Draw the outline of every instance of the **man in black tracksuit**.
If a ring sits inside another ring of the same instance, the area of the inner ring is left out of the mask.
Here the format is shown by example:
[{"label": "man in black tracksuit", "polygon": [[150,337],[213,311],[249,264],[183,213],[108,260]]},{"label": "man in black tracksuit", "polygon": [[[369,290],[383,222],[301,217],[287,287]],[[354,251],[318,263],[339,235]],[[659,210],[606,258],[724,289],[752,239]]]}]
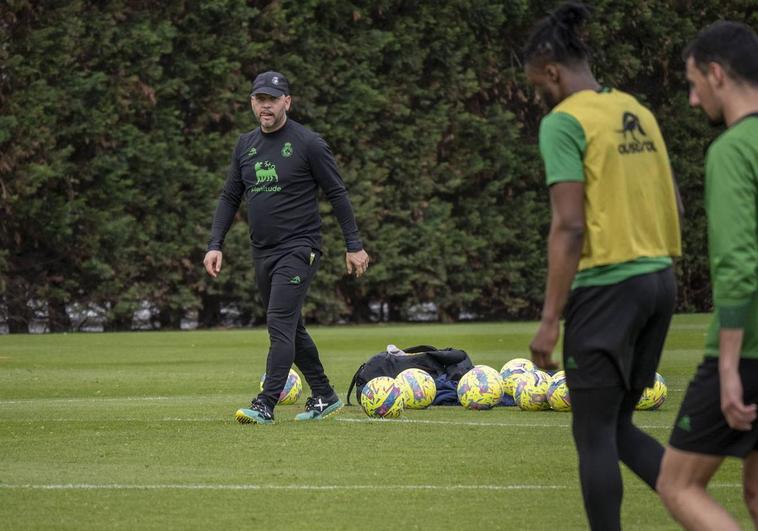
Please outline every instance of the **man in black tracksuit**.
[{"label": "man in black tracksuit", "polygon": [[282,74],[270,71],[258,75],[253,82],[251,105],[261,127],[240,136],[233,153],[230,170],[216,210],[204,265],[211,277],[216,277],[221,269],[223,241],[243,198],[246,202],[257,284],[267,309],[267,321],[270,343],[263,391],[252,402],[250,408],[240,408],[234,416],[241,423],[272,423],[273,411],[293,363],[300,369],[312,391],[304,412],[297,415],[296,420],[322,419],[336,412],[342,405],[325,374],[316,346],[304,327],[301,310],[309,286],[317,270],[321,254],[320,219],[318,208],[318,188],[324,191],[340,224],[346,244],[346,266],[348,272],[360,277],[368,268],[369,258],[362,246],[349,197],[329,147],[319,135],[287,117],[291,102],[288,82]]}]

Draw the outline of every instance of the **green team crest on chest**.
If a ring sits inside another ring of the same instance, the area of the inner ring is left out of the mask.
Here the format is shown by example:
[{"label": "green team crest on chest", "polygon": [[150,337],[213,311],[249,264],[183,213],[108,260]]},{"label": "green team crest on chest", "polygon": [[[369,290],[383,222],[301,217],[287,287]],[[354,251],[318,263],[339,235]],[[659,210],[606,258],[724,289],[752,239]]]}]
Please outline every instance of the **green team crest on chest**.
[{"label": "green team crest on chest", "polygon": [[294,151],[294,149],[291,143],[289,142],[285,142],[281,150],[281,155],[286,158],[291,157]]}]

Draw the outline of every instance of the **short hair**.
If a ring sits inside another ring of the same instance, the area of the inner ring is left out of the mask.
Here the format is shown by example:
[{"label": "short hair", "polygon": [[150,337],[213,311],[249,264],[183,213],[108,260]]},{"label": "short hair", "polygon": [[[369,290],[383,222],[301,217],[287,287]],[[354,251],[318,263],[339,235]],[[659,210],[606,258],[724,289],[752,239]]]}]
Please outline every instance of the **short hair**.
[{"label": "short hair", "polygon": [[581,39],[578,30],[591,14],[589,8],[581,3],[571,2],[566,2],[536,24],[531,33],[523,52],[525,62],[529,63],[537,60],[547,62],[556,62],[564,64],[573,64],[589,59],[590,53],[589,49]]},{"label": "short hair", "polygon": [[714,62],[720,64],[729,76],[737,80],[745,81],[751,85],[758,85],[758,35],[746,24],[730,21],[718,21],[701,30],[684,50],[682,56],[685,61],[692,57],[695,65],[702,72],[706,72],[708,64]]}]

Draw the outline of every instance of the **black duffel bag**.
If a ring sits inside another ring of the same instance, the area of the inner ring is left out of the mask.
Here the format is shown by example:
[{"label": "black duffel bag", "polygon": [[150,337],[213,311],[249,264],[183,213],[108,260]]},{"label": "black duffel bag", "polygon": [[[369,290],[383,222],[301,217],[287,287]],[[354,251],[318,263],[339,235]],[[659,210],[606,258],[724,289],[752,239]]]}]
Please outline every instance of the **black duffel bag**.
[{"label": "black duffel bag", "polygon": [[429,345],[420,345],[402,349],[404,353],[396,354],[385,351],[373,356],[359,367],[352,379],[347,394],[348,406],[353,388],[355,388],[356,401],[360,404],[360,395],[367,382],[374,378],[381,376],[388,376],[394,378],[403,371],[410,368],[415,368],[423,370],[430,374],[432,378],[436,380],[443,375],[449,380],[457,382],[467,372],[473,368],[473,363],[465,351],[451,348],[439,349]]}]

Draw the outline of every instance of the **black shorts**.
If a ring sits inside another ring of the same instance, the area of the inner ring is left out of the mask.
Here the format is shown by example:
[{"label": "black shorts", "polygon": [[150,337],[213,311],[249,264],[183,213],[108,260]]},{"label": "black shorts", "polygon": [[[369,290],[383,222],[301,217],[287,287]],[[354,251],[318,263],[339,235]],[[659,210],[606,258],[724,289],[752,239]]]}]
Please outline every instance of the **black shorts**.
[{"label": "black shorts", "polygon": [[569,388],[621,387],[634,390],[640,390],[653,384],[657,367],[674,310],[676,297],[676,281],[673,271],[671,267],[659,271],[635,276],[613,285],[576,288],[571,292],[566,309],[563,355],[563,363]]},{"label": "black shorts", "polygon": [[[718,358],[712,357],[705,357],[688,387],[677,417],[669,442],[671,446],[679,450],[703,454],[744,458],[753,450],[758,450],[758,422],[754,422],[751,431],[738,431],[729,427],[721,410]],[[746,404],[758,402],[758,359],[740,359],[739,371],[743,387],[743,399]]]}]

